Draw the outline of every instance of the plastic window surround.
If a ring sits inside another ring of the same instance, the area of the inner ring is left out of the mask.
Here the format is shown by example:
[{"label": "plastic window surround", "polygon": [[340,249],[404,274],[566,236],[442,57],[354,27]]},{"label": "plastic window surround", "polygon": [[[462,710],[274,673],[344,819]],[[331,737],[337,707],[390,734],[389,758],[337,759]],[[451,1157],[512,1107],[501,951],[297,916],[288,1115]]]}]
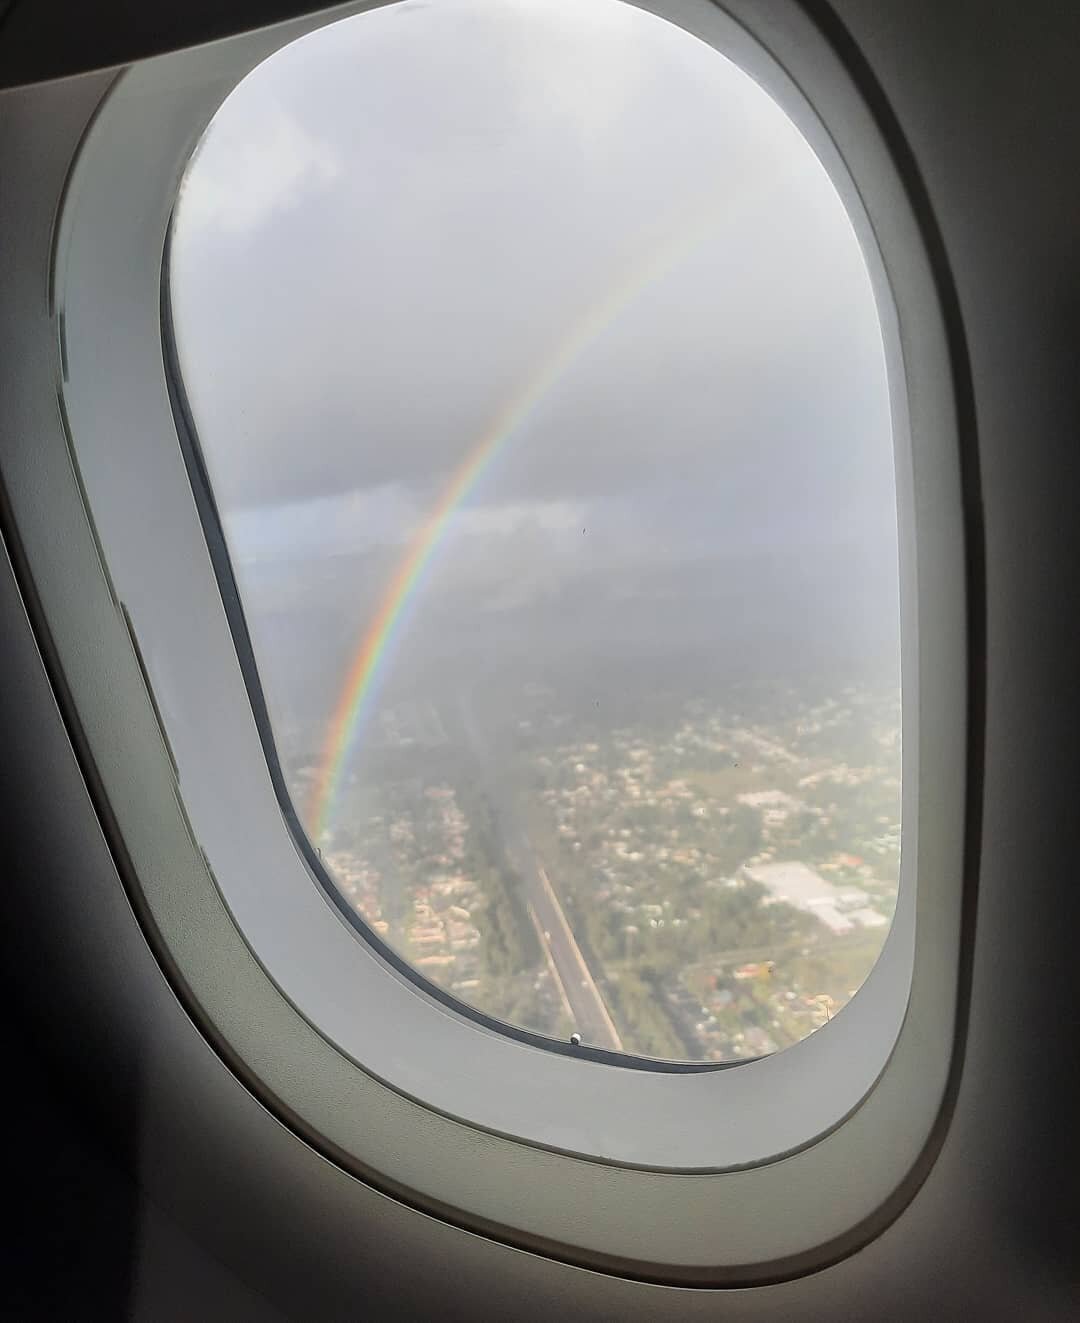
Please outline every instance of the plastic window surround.
[{"label": "plastic window surround", "polygon": [[[277,804],[178,444],[163,365],[159,296],[164,240],[177,184],[192,147],[227,92],[257,62],[316,23],[372,6],[358,6],[146,63],[120,76],[89,125],[63,201],[52,272],[62,410],[52,469],[16,454],[7,467],[12,506],[85,739],[135,876],[143,920],[199,1022],[275,1112],[338,1163],[418,1205],[507,1240],[582,1262],[667,1281],[749,1282],[805,1270],[865,1239],[917,1165],[937,1125],[953,1050],[963,871],[966,670],[964,556],[959,454],[946,333],[929,265],[905,191],[863,100],[835,56],[795,3],[772,7],[767,25],[748,1],[674,0],[651,8],[714,45],[763,83],[799,124],[839,186],[871,262],[890,366],[900,519],[904,755],[902,875],[896,917],[882,956],[859,994],[828,1028],[775,1056],[729,1069],[674,1073],[625,1069],[521,1042],[434,1001],[355,937],[311,877]],[[84,498],[93,517],[82,538],[49,539],[54,523],[34,501],[47,468],[56,477],[50,516]]]}]

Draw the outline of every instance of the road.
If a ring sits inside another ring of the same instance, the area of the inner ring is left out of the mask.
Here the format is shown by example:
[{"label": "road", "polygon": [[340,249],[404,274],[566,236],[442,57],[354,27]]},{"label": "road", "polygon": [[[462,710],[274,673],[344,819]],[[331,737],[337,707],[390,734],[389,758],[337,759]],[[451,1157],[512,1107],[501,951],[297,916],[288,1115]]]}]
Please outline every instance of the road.
[{"label": "road", "polygon": [[537,928],[538,936],[561,990],[575,1028],[589,1045],[621,1051],[622,1043],[599,989],[584,959],[561,904],[544,869],[529,847],[527,858],[517,857],[524,891]]},{"label": "road", "polygon": [[557,894],[522,825],[514,796],[499,779],[497,771],[498,761],[480,729],[468,699],[463,696],[459,700],[462,725],[482,769],[492,769],[484,789],[498,807],[504,847],[509,861],[520,878],[524,898],[531,914],[548,964],[554,975],[576,1031],[587,1045],[622,1051],[622,1043],[602,995],[586,963]]}]

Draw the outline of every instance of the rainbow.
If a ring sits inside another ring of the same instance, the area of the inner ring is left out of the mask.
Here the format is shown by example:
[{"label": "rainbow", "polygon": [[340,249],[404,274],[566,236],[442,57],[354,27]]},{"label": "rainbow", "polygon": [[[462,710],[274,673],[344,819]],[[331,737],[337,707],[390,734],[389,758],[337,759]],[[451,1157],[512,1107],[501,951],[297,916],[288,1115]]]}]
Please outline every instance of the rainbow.
[{"label": "rainbow", "polygon": [[[712,194],[707,207],[698,202],[687,221],[677,226],[649,255],[588,306],[522,386],[505,401],[453,471],[437,501],[413,535],[366,628],[333,711],[309,802],[308,825],[316,845],[322,842],[330,826],[345,769],[358,736],[374,707],[388,660],[401,637],[406,608],[416,597],[457,512],[468,500],[498,455],[515,435],[519,435],[533,411],[583,351],[605,331],[634,299],[668,272],[714,230],[717,220],[732,217],[732,198]],[[749,197],[744,193],[737,200],[745,205]]]}]

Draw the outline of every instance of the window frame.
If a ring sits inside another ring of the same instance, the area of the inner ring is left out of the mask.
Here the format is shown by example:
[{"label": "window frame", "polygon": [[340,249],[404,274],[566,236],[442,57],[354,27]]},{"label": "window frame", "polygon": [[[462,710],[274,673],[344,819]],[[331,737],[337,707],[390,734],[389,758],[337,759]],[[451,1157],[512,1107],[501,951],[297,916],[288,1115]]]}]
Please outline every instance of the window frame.
[{"label": "window frame", "polygon": [[[273,981],[241,929],[201,847],[201,822],[190,822],[176,784],[164,679],[144,620],[122,611],[106,567],[116,559],[109,532],[95,535],[95,486],[101,482],[87,438],[105,422],[90,416],[72,381],[84,367],[79,257],[84,256],[89,194],[115,188],[118,176],[102,153],[110,113],[126,103],[127,120],[166,93],[180,100],[195,87],[201,109],[185,108],[188,151],[240,70],[316,24],[311,19],[148,63],[117,81],[88,131],[61,210],[53,268],[59,423],[40,473],[20,449],[4,471],[40,597],[136,885],[141,918],[178,989],[211,1038],[225,1044],[236,1069],[282,1118],[339,1164],[420,1206],[516,1244],[651,1279],[734,1284],[803,1272],[848,1247],[913,1178],[937,1125],[953,1053],[963,876],[965,713],[963,510],[950,347],[927,254],[899,176],[857,88],[800,7],[786,3],[763,24],[750,3],[729,3],[727,17],[706,1],[655,6],[752,70],[785,58],[813,90],[817,113],[834,125],[853,176],[872,182],[867,205],[890,258],[900,317],[895,343],[901,351],[923,469],[897,478],[900,499],[910,498],[920,518],[920,545],[935,565],[934,581],[918,581],[919,630],[904,624],[904,670],[933,676],[933,690],[903,704],[917,712],[916,740],[942,756],[927,779],[920,759],[916,804],[905,715],[905,848],[937,831],[936,869],[904,892],[910,905],[933,900],[914,941],[912,999],[886,1062],[862,1098],[804,1144],[725,1166],[634,1163],[487,1127],[394,1089],[335,1049]],[[824,1047],[854,1018],[855,1002],[828,1029],[781,1054],[731,1070],[688,1071],[689,1080],[749,1078],[776,1063],[813,1056],[820,1076]],[[53,510],[84,511],[86,544],[98,553],[76,566],[76,536],[48,546]],[[149,209],[159,265],[172,197]],[[915,576],[913,532],[901,521],[902,556]],[[568,1061],[626,1082],[629,1073],[598,1062]],[[444,1021],[508,1041],[442,1007]],[[157,147],[148,116],[133,138]],[[317,20],[324,22],[368,6],[349,6]],[[416,1151],[403,1153],[405,1131],[416,1140]],[[167,400],[163,371],[152,390]]]}]

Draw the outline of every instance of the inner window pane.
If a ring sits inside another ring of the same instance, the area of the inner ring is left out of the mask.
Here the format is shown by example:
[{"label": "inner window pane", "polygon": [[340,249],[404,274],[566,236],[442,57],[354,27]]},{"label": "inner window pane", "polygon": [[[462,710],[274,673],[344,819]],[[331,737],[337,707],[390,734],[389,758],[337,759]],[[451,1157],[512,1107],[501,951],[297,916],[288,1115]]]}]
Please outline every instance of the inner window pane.
[{"label": "inner window pane", "polygon": [[900,841],[899,609],[892,434],[881,331],[866,263],[839,195],[806,141],[768,94],[726,58],[673,25],[617,0],[406,0],[306,35],[256,68],[225,101],[192,158],[177,202],[168,272],[181,372],[243,603],[280,762],[297,812],[348,906],[423,976],[488,1014],[540,1033],[652,1057],[720,1061],[772,1053],[822,1026],[857,990],[880,952],[896,902]]}]

